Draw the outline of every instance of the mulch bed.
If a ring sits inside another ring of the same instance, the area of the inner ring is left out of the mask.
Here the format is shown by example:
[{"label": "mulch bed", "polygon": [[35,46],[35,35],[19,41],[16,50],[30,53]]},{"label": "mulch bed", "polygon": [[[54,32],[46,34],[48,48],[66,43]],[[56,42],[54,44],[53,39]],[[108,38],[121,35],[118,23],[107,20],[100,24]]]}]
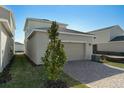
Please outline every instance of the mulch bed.
[{"label": "mulch bed", "polygon": [[44,85],[46,88],[68,88],[67,83],[61,80],[57,80],[55,81],[53,80],[49,80],[45,82]]}]

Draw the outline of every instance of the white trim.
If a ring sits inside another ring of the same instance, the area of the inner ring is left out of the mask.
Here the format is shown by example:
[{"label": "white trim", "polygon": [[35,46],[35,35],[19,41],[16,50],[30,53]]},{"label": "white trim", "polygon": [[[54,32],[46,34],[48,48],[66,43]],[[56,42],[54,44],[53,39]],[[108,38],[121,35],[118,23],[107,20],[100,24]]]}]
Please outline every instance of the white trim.
[{"label": "white trim", "polygon": [[8,32],[12,34],[10,35],[13,35],[11,29],[10,25],[9,24],[8,20],[0,18],[0,22],[4,24],[3,25],[7,28],[5,29],[10,30]]},{"label": "white trim", "polygon": [[[74,35],[84,36],[89,37],[94,37],[94,35],[81,34],[78,34],[66,32],[58,32],[61,34]],[[30,34],[29,34],[27,38],[29,38],[32,33],[35,32],[42,32],[47,33],[47,31],[45,30],[33,29],[32,29]]]},{"label": "white trim", "polygon": [[9,29],[10,29],[10,27],[9,23],[7,19],[0,18],[0,22],[6,23]]},{"label": "white trim", "polygon": [[124,43],[124,41],[108,41],[110,42],[102,43],[93,43],[96,44],[103,44],[114,43]]},{"label": "white trim", "polygon": [[75,35],[85,36],[94,37],[94,35],[82,34],[73,33],[65,32],[60,32],[60,34],[64,34]]},{"label": "white trim", "polygon": [[124,44],[124,41],[110,41],[107,43],[114,43],[121,42],[122,43],[123,42]]},{"label": "white trim", "polygon": [[67,40],[62,40],[63,43],[84,43],[82,44],[86,43],[88,42],[80,41],[75,41],[71,40],[73,41]]}]

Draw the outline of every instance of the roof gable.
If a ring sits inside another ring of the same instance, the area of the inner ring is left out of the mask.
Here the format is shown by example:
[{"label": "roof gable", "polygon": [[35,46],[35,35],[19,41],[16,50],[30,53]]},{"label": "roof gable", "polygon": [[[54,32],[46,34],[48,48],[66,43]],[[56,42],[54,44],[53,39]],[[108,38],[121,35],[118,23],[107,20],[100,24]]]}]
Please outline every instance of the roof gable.
[{"label": "roof gable", "polygon": [[[83,32],[75,30],[70,29],[66,29],[59,32],[63,32],[72,33],[78,34],[82,34],[93,35],[93,34]],[[46,30],[46,31],[50,28],[34,28],[37,29],[42,30]]]},{"label": "roof gable", "polygon": [[109,29],[114,29],[112,28],[117,27],[122,28],[118,25],[114,25],[114,26],[107,27],[99,29],[93,31],[89,31],[89,33],[91,33],[103,31],[107,31]]}]

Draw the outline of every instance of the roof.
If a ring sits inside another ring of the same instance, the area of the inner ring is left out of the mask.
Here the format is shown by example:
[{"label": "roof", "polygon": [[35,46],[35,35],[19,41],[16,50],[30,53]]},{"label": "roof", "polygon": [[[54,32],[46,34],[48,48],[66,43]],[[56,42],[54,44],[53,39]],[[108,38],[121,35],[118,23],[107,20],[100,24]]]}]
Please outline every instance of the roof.
[{"label": "roof", "polygon": [[124,41],[124,36],[118,36],[114,38],[110,41]]},{"label": "roof", "polygon": [[[36,21],[40,21],[47,22],[51,22],[52,24],[52,21],[47,19],[43,19],[35,18],[27,18],[25,23],[24,30],[25,32],[27,24],[27,23],[29,20]],[[68,26],[67,25],[69,24],[63,24],[65,23],[56,22],[60,25]]]},{"label": "roof", "polygon": [[81,34],[85,34],[92,35],[92,34],[79,31],[70,29],[67,29],[63,31],[65,32],[74,33]]},{"label": "roof", "polygon": [[15,44],[23,45],[25,45],[19,42],[15,42]]},{"label": "roof", "polygon": [[[94,35],[92,34],[83,32],[70,29],[66,29],[59,32],[65,32],[78,34],[83,34]],[[42,30],[46,30],[46,31],[50,28],[34,28],[37,29]]]},{"label": "roof", "polygon": [[100,31],[107,30],[108,29],[112,29],[114,27],[118,27],[116,26],[121,27],[118,25],[113,25],[115,26],[104,27],[106,28],[98,29],[93,31],[89,31],[89,33]]},{"label": "roof", "polygon": [[[67,34],[76,35],[80,35],[83,36],[81,35],[86,36],[90,36],[94,37],[94,35],[93,34],[81,32],[69,29],[66,29],[58,32],[60,32],[60,34]],[[43,32],[47,33],[47,30],[50,28],[37,28],[33,29],[33,30],[29,35],[27,38],[33,37],[32,36],[33,34],[37,32]]]}]

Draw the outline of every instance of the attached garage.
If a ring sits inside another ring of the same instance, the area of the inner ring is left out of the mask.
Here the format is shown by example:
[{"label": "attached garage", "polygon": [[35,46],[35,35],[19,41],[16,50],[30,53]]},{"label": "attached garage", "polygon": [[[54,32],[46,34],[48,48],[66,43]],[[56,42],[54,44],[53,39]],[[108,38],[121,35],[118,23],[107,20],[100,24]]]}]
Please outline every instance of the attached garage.
[{"label": "attached garage", "polygon": [[[43,63],[41,59],[42,56],[43,58],[46,51],[48,44],[49,40],[48,33],[47,34],[48,29],[51,25],[51,21],[48,21],[40,19],[28,19],[26,20],[25,29],[24,27],[26,37],[25,38],[25,53],[34,63],[38,65]],[[59,27],[59,38],[62,42],[64,45],[65,52],[67,57],[67,61],[71,61],[84,60],[89,60],[91,59],[92,51],[92,44],[94,35],[77,31],[70,29],[66,28],[67,25],[62,23],[58,23]]]},{"label": "attached garage", "polygon": [[67,42],[62,44],[64,44],[65,51],[68,61],[82,60],[84,60],[85,56],[85,44],[83,43],[71,43]]}]

